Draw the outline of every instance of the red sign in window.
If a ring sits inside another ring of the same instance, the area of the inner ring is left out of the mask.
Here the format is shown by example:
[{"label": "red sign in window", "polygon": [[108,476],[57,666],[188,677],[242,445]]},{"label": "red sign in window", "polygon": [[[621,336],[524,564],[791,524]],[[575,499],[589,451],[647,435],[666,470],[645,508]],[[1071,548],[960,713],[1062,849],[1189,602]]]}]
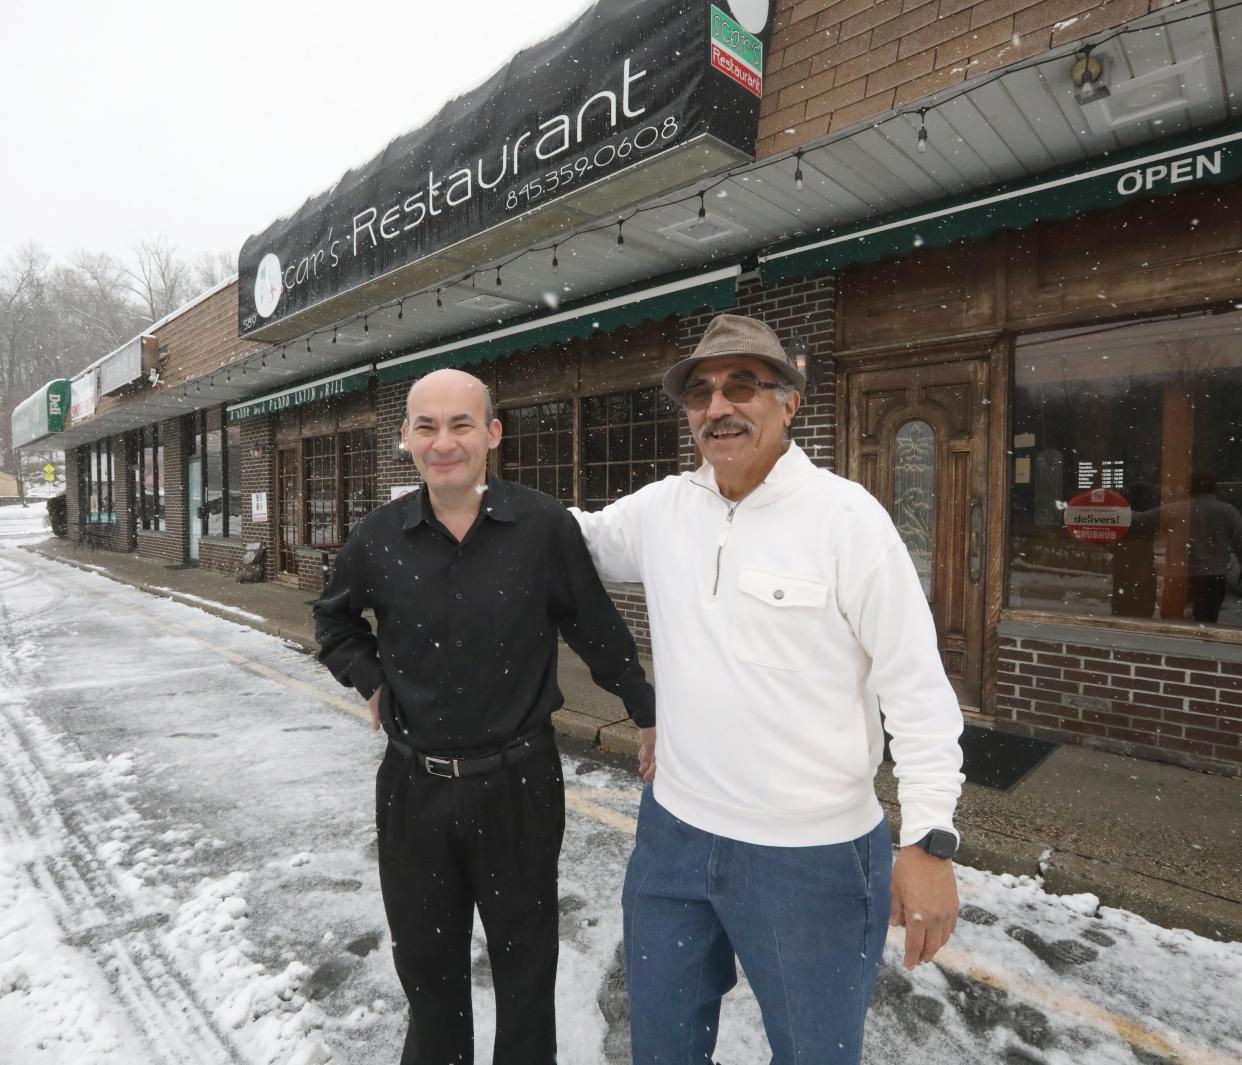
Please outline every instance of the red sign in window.
[{"label": "red sign in window", "polygon": [[1128,501],[1119,493],[1110,489],[1091,489],[1079,494],[1069,501],[1064,517],[1065,527],[1077,542],[1108,544],[1118,542],[1128,534],[1131,525],[1132,511]]}]

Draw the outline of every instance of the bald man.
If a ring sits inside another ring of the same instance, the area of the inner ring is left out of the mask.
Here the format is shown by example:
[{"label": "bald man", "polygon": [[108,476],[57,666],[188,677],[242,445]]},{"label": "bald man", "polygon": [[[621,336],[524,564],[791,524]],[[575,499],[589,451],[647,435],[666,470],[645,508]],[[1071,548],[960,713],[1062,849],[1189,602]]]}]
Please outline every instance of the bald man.
[{"label": "bald man", "polygon": [[[553,1065],[556,1051],[554,988],[558,947],[557,865],[564,827],[564,784],[549,717],[564,702],[556,681],[558,632],[587,664],[597,685],[619,696],[639,727],[655,726],[654,696],[639,664],[633,640],[599,580],[576,523],[559,501],[488,474],[487,461],[503,434],[484,383],[460,370],[440,370],[425,376],[410,389],[401,437],[424,481],[421,489],[370,513],[357,524],[338,555],[330,585],[314,607],[320,659],[339,681],[368,700],[373,728],[384,728],[389,743],[376,780],[380,878],[395,964],[411,1009],[401,1065],[470,1065],[473,1059],[470,940],[476,906],[486,932],[496,1003],[495,1065]],[[376,633],[361,615],[374,610]]]}]

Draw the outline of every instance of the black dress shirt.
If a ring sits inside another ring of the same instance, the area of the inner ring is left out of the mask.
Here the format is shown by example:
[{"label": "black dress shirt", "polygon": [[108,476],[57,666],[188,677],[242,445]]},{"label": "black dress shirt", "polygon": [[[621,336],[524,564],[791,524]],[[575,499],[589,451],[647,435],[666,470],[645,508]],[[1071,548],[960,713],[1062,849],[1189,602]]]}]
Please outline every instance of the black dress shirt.
[{"label": "black dress shirt", "polygon": [[[320,659],[339,681],[368,699],[382,683],[381,720],[386,731],[419,751],[462,753],[492,751],[544,724],[564,702],[557,683],[557,633],[586,662],[597,685],[619,696],[636,725],[655,724],[654,694],[639,663],[635,642],[601,583],[575,520],[558,500],[489,475],[479,515],[460,544],[437,519],[423,488],[368,513],[355,527],[337,556],[329,587],[313,608]],[[366,607],[375,611],[377,634],[361,615]]]}]

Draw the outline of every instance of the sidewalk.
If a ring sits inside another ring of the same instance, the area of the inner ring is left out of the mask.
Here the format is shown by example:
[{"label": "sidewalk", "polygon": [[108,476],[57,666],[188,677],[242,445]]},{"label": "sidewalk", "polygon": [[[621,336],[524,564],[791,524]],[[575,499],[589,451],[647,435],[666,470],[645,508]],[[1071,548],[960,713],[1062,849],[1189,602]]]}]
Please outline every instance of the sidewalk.
[{"label": "sidewalk", "polygon": [[[1044,876],[1046,889],[1056,893],[1093,893],[1106,905],[1125,908],[1167,927],[1184,927],[1213,938],[1242,940],[1242,781],[1067,745],[1063,745],[1007,792],[966,784],[956,821],[963,838],[960,862],[996,872]],[[314,594],[274,583],[247,585],[209,569],[171,569],[164,563],[71,546],[67,541],[53,539],[27,548],[48,557],[178,600],[282,638],[311,652],[315,649],[309,604]],[[567,705],[553,717],[559,732],[613,753],[631,754],[637,751],[637,734],[617,700],[594,687],[585,666],[568,650],[562,652],[559,680]],[[876,780],[881,801],[895,820],[896,784],[886,764]]]}]

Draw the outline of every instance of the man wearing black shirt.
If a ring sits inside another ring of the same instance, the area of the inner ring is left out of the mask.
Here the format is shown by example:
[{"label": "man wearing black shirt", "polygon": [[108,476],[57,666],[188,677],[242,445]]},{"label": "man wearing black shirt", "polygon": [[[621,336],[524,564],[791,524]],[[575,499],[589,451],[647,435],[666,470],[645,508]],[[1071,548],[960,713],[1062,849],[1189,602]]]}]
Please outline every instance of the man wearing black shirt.
[{"label": "man wearing black shirt", "polygon": [[[549,716],[564,702],[556,682],[557,631],[587,664],[597,685],[619,696],[640,728],[655,725],[654,700],[629,633],[599,581],[574,518],[554,499],[486,474],[487,453],[498,446],[502,432],[483,382],[458,370],[429,373],[410,390],[402,436],[423,478],[425,487],[372,512],[359,522],[338,555],[331,583],[314,608],[320,659],[340,682],[368,699],[374,729],[382,725],[390,741],[377,777],[377,822],[381,884],[397,970],[411,1008],[401,1065],[468,1065],[474,1058],[469,945],[476,905],[486,932],[496,1000],[495,1065],[552,1065],[555,1058],[554,986],[558,944],[557,862],[564,828],[564,794]],[[375,612],[376,634],[361,614],[367,607]]]}]

